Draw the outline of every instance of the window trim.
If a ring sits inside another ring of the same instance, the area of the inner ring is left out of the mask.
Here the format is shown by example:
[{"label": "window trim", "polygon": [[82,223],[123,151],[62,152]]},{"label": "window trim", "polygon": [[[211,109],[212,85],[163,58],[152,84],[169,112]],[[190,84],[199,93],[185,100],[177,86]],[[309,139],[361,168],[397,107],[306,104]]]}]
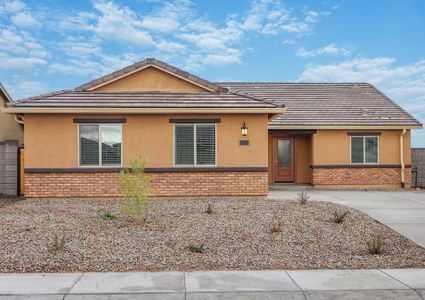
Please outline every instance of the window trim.
[{"label": "window trim", "polygon": [[[123,136],[122,131],[123,133],[122,123],[78,123],[77,138],[77,157],[78,167],[81,168],[101,168],[122,167],[123,165]],[[121,139],[120,160],[120,164],[105,164],[105,166],[102,162],[102,148],[101,133],[101,129],[102,125],[107,125],[120,126],[121,132]],[[81,155],[80,142],[80,126],[98,126],[99,142],[99,164],[97,165],[81,165],[81,158],[80,153]]]},{"label": "window trim", "polygon": [[[378,165],[380,160],[380,154],[379,156],[380,148],[380,136],[378,135],[364,135],[360,136],[356,135],[349,136],[350,138],[350,149],[349,154],[350,164],[355,165]],[[371,137],[377,138],[377,162],[365,162],[366,155],[366,151],[365,142],[366,138],[370,138]],[[356,163],[352,162],[352,139],[354,138],[362,138],[363,142],[363,162],[359,163]]]},{"label": "window trim", "polygon": [[[173,167],[175,167],[180,168],[178,167],[186,168],[191,167],[195,168],[210,167],[217,167],[217,124],[215,123],[172,123],[173,125]],[[197,155],[196,146],[197,142],[196,135],[196,129],[198,125],[209,125],[214,126],[215,142],[215,164],[200,164],[202,165],[197,164]],[[194,135],[193,145],[194,151],[194,164],[176,164],[176,128],[177,126],[181,126],[181,127],[185,126],[187,127],[192,126],[194,129],[193,133]]]}]

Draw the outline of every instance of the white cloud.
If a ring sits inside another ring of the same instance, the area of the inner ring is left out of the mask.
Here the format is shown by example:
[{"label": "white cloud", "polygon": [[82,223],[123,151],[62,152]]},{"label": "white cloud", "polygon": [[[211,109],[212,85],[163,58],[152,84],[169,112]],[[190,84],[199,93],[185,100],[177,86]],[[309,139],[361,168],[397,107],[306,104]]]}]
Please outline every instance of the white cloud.
[{"label": "white cloud", "polygon": [[10,92],[12,97],[14,100],[18,100],[23,98],[41,94],[49,92],[51,92],[51,90],[46,83],[37,81],[22,81],[16,84],[9,83],[5,83],[6,89],[7,87],[8,92]]},{"label": "white cloud", "polygon": [[349,56],[352,52],[346,48],[342,47],[339,47],[338,45],[331,43],[324,47],[311,50],[307,50],[303,48],[299,48],[296,53],[297,56],[305,58],[308,57],[315,57],[321,55],[334,55]]},{"label": "white cloud", "polygon": [[19,12],[17,13],[11,17],[11,22],[15,25],[19,27],[28,27],[39,26],[42,24],[35,19],[29,13],[25,12]]},{"label": "white cloud", "polygon": [[411,64],[401,65],[396,65],[396,58],[379,57],[377,58],[358,58],[327,65],[308,65],[299,78],[300,81],[329,82],[368,82],[375,85],[400,104],[419,120],[425,123],[425,60],[420,60]]},{"label": "white cloud", "polygon": [[0,61],[3,61],[0,65],[0,69],[1,71],[22,70],[28,70],[37,66],[44,65],[46,64],[46,61],[42,59],[33,57],[13,57],[8,55],[4,53],[0,53]]},{"label": "white cloud", "polygon": [[22,10],[26,7],[25,3],[16,0],[14,1],[5,0],[3,3],[0,3],[0,11],[3,11],[9,13],[14,13],[18,12]]},{"label": "white cloud", "polygon": [[40,58],[42,57],[46,57],[48,54],[44,49],[42,45],[37,42],[37,41],[29,32],[25,31],[19,30],[12,26],[0,28],[0,50],[8,53],[12,55],[26,55],[32,57],[36,57]]}]

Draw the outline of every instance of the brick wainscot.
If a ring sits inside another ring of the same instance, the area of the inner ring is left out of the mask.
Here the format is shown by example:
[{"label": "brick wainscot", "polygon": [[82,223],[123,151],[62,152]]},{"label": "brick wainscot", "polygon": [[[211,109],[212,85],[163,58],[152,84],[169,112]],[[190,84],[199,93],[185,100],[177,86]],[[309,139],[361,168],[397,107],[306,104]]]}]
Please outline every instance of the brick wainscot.
[{"label": "brick wainscot", "polygon": [[[351,188],[367,187],[386,188],[397,188],[401,187],[401,166],[397,165],[390,165],[344,166],[318,166],[312,166],[313,170],[313,185],[318,188]],[[404,174],[405,178],[405,187],[409,189],[411,181],[411,165],[406,166]]]},{"label": "brick wainscot", "polygon": [[[253,168],[200,168],[196,170],[170,168],[146,169],[146,173],[152,178],[151,188],[154,196],[172,197],[179,196],[265,196],[268,192],[268,178],[267,167],[255,167]],[[116,197],[121,195],[118,183],[119,169],[84,169],[27,169],[25,179],[26,197],[31,198],[85,197]]]}]

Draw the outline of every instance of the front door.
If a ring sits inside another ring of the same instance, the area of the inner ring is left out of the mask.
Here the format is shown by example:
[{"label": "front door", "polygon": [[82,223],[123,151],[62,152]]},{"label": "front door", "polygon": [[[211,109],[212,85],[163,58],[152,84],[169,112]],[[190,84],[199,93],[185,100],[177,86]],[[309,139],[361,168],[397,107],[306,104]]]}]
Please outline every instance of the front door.
[{"label": "front door", "polygon": [[273,182],[294,182],[294,138],[287,138],[273,137]]}]

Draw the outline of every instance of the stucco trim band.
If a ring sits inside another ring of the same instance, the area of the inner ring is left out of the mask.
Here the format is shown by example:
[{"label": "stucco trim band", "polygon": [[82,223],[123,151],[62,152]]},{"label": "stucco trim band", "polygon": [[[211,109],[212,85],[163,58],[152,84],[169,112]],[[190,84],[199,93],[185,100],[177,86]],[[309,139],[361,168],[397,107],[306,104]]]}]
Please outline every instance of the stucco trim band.
[{"label": "stucco trim band", "polygon": [[[323,168],[328,168],[326,169],[335,168],[401,168],[402,166],[398,164],[384,164],[376,165],[372,164],[368,165],[362,164],[358,164],[360,165],[311,165],[310,167],[314,169]],[[406,168],[410,168],[412,166],[410,165],[405,165]]]},{"label": "stucco trim band", "polygon": [[[145,173],[184,173],[207,172],[268,172],[268,167],[175,167],[173,168],[145,168]],[[108,168],[26,168],[24,173],[117,173],[126,168],[112,168],[106,167]]]}]

